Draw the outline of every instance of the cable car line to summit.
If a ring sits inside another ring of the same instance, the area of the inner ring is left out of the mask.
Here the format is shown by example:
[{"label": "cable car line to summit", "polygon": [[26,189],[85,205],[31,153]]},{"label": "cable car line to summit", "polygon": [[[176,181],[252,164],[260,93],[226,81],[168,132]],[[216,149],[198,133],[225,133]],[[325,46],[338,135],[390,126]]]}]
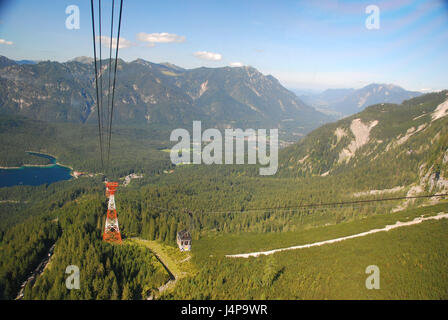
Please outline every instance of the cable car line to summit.
[{"label": "cable car line to summit", "polygon": [[109,130],[110,126],[109,127],[110,109],[111,109],[110,104],[111,83],[112,58],[113,31],[114,23],[114,16],[115,0],[112,0],[111,24],[110,32],[109,53],[108,83],[107,96],[108,97],[107,102],[107,116],[106,121],[107,127],[107,131]]},{"label": "cable car line to summit", "polygon": [[[268,208],[270,207],[262,208],[257,208],[245,210],[241,212],[248,211],[257,211],[270,210],[291,209],[314,208],[323,207],[327,207],[341,205],[361,204],[365,203],[378,202],[398,200],[404,200],[424,198],[441,197],[448,196],[448,192],[447,194],[438,194],[415,196],[410,196],[389,198],[375,199],[371,199],[351,201],[340,202],[320,203],[315,203],[291,206]],[[209,213],[235,213],[241,211],[218,211],[216,212],[206,212]]]},{"label": "cable car line to summit", "polygon": [[91,7],[92,25],[93,39],[94,59],[95,77],[97,105],[98,126],[99,132],[100,151],[101,163],[101,168],[104,168],[103,149],[102,132],[100,103],[99,102],[99,97],[98,76],[97,66],[96,45],[96,40],[95,21],[94,6],[94,2],[95,1],[91,0]]},{"label": "cable car line to summit", "polygon": [[119,14],[118,31],[117,37],[116,52],[115,60],[114,73],[113,86],[112,91],[111,106],[109,128],[108,149],[108,155],[107,160],[109,163],[110,155],[111,135],[112,129],[112,125],[114,106],[115,91],[116,83],[117,65],[118,61],[119,43],[121,31],[122,12],[123,4],[123,0],[121,0],[120,3],[120,10]]},{"label": "cable car line to summit", "polygon": [[101,10],[102,6],[101,4],[101,0],[98,0],[99,5],[98,8],[98,20],[99,38],[98,36],[99,44],[99,73],[98,77],[99,81],[99,101],[98,103],[101,115],[102,130],[101,131],[103,143],[104,141],[104,119],[103,98],[103,93],[102,70],[103,72],[102,65],[102,17]]},{"label": "cable car line to summit", "polygon": [[[93,37],[94,63],[95,75],[96,97],[100,146],[101,170],[103,171],[106,190],[106,196],[108,199],[107,213],[103,236],[103,241],[111,243],[122,243],[121,235],[118,222],[118,217],[115,202],[115,192],[119,185],[117,182],[108,181],[107,175],[110,174],[110,160],[111,136],[113,119],[114,103],[117,73],[118,56],[121,30],[123,0],[120,1],[120,6],[118,28],[116,41],[115,62],[112,82],[112,63],[114,23],[115,1],[112,1],[112,9],[109,48],[109,75],[107,91],[107,103],[106,107],[104,106],[105,94],[102,80],[103,76],[102,53],[102,7],[101,0],[98,0],[98,13],[99,37],[96,37],[94,0],[91,0],[92,29]],[[98,72],[97,49],[96,42],[99,41],[99,72]]]},{"label": "cable car line to summit", "polygon": [[[96,98],[98,121],[98,128],[100,144],[100,150],[101,168],[106,176],[109,172],[110,166],[111,134],[112,130],[116,83],[118,58],[121,31],[123,0],[120,1],[120,5],[118,26],[118,30],[116,40],[115,56],[113,59],[113,51],[114,39],[113,35],[114,31],[115,0],[112,1],[110,34],[109,45],[109,60],[107,94],[107,106],[104,105],[105,96],[103,84],[102,42],[102,5],[101,0],[98,0],[98,26],[99,36],[96,35],[95,10],[94,0],[91,0],[92,27],[94,58],[95,76]],[[112,71],[112,60],[114,60],[114,65]],[[99,50],[97,47],[97,40],[99,43]],[[97,49],[99,54],[99,58],[97,55]]]},{"label": "cable car line to summit", "polygon": [[[121,242],[121,237],[119,229],[114,195],[118,186],[118,182],[109,182],[106,175],[110,173],[110,158],[112,130],[115,101],[115,91],[117,84],[118,56],[119,51],[122,19],[123,4],[123,0],[120,0],[120,5],[117,30],[117,38],[113,38],[114,28],[115,0],[112,0],[112,9],[110,33],[109,46],[109,69],[107,93],[107,105],[105,111],[103,106],[104,99],[102,77],[103,79],[102,60],[102,5],[101,0],[98,0],[98,12],[99,38],[96,37],[94,0],[91,0],[92,28],[93,40],[96,98],[98,120],[101,167],[104,171],[106,186],[106,194],[109,199],[108,209],[105,229],[103,239],[109,242]],[[225,214],[255,211],[292,210],[301,209],[308,209],[327,208],[350,205],[353,206],[361,206],[368,203],[377,203],[381,202],[424,198],[443,197],[448,196],[448,194],[429,194],[431,195],[409,196],[377,199],[333,202],[323,203],[309,203],[278,207],[243,208],[239,210],[204,211],[200,210],[194,211],[184,207],[183,210],[193,219],[193,213],[206,214]],[[147,206],[169,212],[178,212],[181,208],[174,209],[158,207],[151,205]],[[114,41],[115,45],[114,69],[112,72],[112,58]],[[98,71],[97,50],[96,41],[99,41],[99,69]]]}]

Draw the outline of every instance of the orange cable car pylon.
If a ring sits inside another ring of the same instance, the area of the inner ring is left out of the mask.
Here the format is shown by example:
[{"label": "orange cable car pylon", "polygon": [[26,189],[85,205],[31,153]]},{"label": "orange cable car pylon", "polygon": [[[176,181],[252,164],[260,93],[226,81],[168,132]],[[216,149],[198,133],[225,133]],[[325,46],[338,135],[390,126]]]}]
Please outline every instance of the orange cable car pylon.
[{"label": "orange cable car pylon", "polygon": [[118,219],[115,203],[114,195],[117,187],[118,187],[118,182],[106,182],[106,195],[109,199],[108,204],[107,216],[103,236],[103,241],[111,243],[117,243],[121,244],[122,240],[119,228]]}]

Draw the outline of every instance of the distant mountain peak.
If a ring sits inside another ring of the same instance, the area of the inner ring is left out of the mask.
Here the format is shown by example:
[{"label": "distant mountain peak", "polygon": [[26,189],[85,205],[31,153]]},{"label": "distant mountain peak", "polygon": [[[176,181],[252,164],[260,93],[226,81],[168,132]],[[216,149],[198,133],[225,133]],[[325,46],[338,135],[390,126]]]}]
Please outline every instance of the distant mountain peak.
[{"label": "distant mountain peak", "polygon": [[154,64],[153,62],[146,60],[142,58],[138,58],[135,60],[130,62],[133,63],[148,64]]},{"label": "distant mountain peak", "polygon": [[397,85],[384,83],[371,83],[359,89],[326,89],[322,94],[301,96],[304,101],[321,111],[331,113],[335,113],[341,115],[350,115],[361,111],[367,106],[380,103],[390,103],[399,104],[406,100],[419,96],[422,92],[408,91]]},{"label": "distant mountain peak", "polygon": [[388,89],[389,90],[402,90],[406,91],[405,89],[400,86],[394,84],[380,83],[372,83],[358,90],[366,89],[377,88],[378,88],[378,90]]},{"label": "distant mountain peak", "polygon": [[135,60],[130,62],[130,63],[134,63],[142,65],[151,67],[153,63],[150,62],[146,60],[139,58]]},{"label": "distant mountain peak", "polygon": [[37,64],[37,62],[33,60],[19,60],[15,61],[17,64],[22,65],[30,65]]},{"label": "distant mountain peak", "polygon": [[0,67],[5,67],[13,65],[16,65],[17,63],[15,61],[8,58],[4,56],[0,56]]},{"label": "distant mountain peak", "polygon": [[159,64],[170,68],[173,69],[180,71],[182,71],[187,70],[183,68],[174,64],[167,62],[163,62],[165,63],[161,63]]},{"label": "distant mountain peak", "polygon": [[279,82],[279,80],[273,76],[269,74],[270,75],[266,75],[266,78],[274,82],[280,83]]},{"label": "distant mountain peak", "polygon": [[243,69],[247,71],[248,72],[256,73],[260,73],[261,75],[261,72],[259,70],[252,66],[248,65],[246,66],[240,67]]},{"label": "distant mountain peak", "polygon": [[81,56],[77,57],[71,60],[68,61],[71,62],[77,62],[85,64],[90,64],[94,62],[94,59],[90,57],[84,56]]}]

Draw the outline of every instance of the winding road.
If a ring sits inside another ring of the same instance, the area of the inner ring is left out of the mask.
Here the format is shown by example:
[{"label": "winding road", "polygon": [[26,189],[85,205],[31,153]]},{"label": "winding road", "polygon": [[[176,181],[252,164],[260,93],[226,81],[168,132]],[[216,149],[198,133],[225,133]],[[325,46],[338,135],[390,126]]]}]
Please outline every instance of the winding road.
[{"label": "winding road", "polygon": [[20,288],[20,290],[15,300],[22,300],[24,296],[24,290],[28,283],[29,284],[33,285],[36,280],[38,276],[42,274],[49,262],[54,250],[55,246],[55,244],[54,243],[50,249],[49,249],[48,253],[35,269],[35,270],[31,272],[31,274],[22,284]]}]

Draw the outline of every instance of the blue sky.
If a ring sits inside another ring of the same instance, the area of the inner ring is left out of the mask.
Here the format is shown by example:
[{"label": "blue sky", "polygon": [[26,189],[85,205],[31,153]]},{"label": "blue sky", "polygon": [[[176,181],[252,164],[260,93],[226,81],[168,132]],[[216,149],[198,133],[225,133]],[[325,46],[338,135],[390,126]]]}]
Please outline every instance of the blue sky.
[{"label": "blue sky", "polygon": [[[448,2],[439,0],[419,1],[406,0],[400,1],[348,1],[224,0],[212,0],[200,1],[191,0],[169,1],[124,0],[122,35],[124,47],[120,49],[120,57],[127,61],[141,58],[154,62],[170,62],[186,68],[193,68],[202,66],[217,67],[240,64],[253,66],[265,74],[273,74],[288,88],[305,88],[318,89],[352,87],[358,88],[373,82],[397,84],[412,90],[439,90],[448,88]],[[86,0],[0,0],[0,54],[15,59],[53,60],[65,61],[77,56],[93,56],[90,8],[90,1]],[[77,5],[80,10],[80,30],[70,30],[65,27],[66,9],[70,5]],[[380,10],[380,29],[366,29],[365,22],[369,15],[365,12],[367,5],[375,4]],[[102,0],[104,21],[103,32],[109,28],[111,0]],[[108,47],[103,47],[103,53],[107,52]]]}]

